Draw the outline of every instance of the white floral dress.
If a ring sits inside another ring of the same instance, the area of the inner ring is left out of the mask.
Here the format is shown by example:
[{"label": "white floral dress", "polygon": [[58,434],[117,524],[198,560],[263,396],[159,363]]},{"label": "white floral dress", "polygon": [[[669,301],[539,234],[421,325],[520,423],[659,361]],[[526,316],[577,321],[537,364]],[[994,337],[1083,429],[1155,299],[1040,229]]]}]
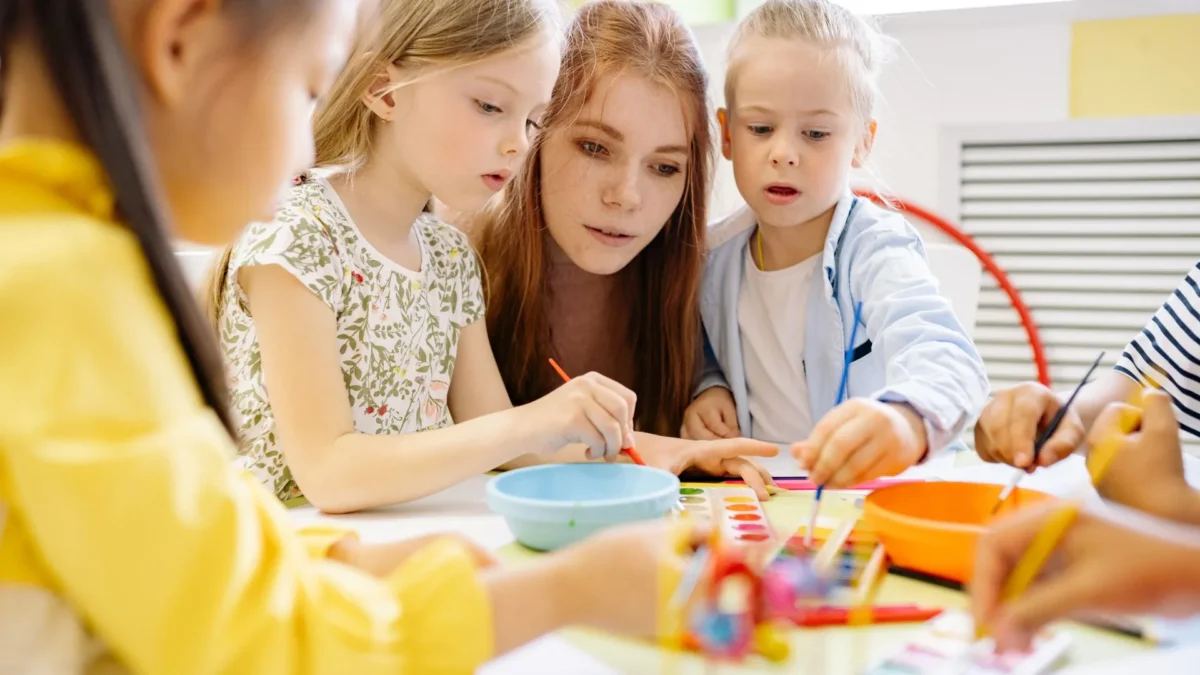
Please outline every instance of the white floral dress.
[{"label": "white floral dress", "polygon": [[231,257],[219,321],[220,338],[230,373],[234,408],[241,420],[241,451],[249,468],[283,500],[302,496],[278,446],[274,419],[264,381],[255,327],[236,277],[238,268],[253,265],[278,264],[297,278],[335,312],[342,370],[357,433],[401,434],[445,427],[453,422],[446,402],[461,329],[484,316],[480,265],[464,234],[429,214],[423,214],[413,226],[421,248],[421,272],[411,271],[382,256],[359,232],[333,188],[322,178],[301,176],[273,221],[251,225],[238,241]]}]

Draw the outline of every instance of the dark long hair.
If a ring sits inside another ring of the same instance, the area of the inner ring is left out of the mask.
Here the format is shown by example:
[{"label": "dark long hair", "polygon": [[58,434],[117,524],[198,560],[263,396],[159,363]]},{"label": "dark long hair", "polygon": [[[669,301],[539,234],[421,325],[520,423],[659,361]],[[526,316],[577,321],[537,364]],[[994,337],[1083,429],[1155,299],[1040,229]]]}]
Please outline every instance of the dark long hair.
[{"label": "dark long hair", "polygon": [[602,75],[626,72],[636,74],[675,93],[683,106],[690,133],[686,186],[679,204],[658,236],[618,275],[632,316],[630,350],[638,359],[634,387],[639,399],[635,421],[639,429],[662,435],[677,435],[692,392],[700,348],[699,288],[705,251],[706,200],[713,154],[707,99],[707,80],[697,43],[678,13],[663,3],[607,1],[584,4],[569,29],[560,72],[543,122],[544,130],[535,141],[523,166],[507,189],[499,210],[477,225],[477,242],[487,279],[487,319],[495,357],[514,405],[526,403],[549,393],[545,357],[550,356],[552,327],[544,300],[549,295],[549,258],[544,242],[546,231],[540,193],[540,150],[547,135],[573,121]]},{"label": "dark long hair", "polygon": [[[221,355],[216,346],[213,330],[199,310],[174,254],[169,234],[168,219],[152,157],[146,141],[140,107],[141,91],[111,17],[108,0],[0,0],[0,64],[5,64],[12,35],[17,31],[29,31],[41,47],[41,55],[51,72],[52,82],[86,146],[97,156],[114,191],[119,218],[137,240],[150,269],[156,288],[169,312],[205,403],[217,413],[225,427],[236,437],[237,427],[229,408],[229,398]],[[232,0],[226,4],[236,6],[254,26],[269,7],[272,15],[295,11],[298,4],[293,0]]]}]

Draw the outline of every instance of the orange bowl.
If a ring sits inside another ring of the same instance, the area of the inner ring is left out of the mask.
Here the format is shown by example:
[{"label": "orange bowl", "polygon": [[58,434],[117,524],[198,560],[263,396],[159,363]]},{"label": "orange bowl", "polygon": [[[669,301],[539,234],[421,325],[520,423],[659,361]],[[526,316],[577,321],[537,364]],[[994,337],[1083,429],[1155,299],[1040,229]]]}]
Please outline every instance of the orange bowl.
[{"label": "orange bowl", "polygon": [[967,584],[973,572],[976,542],[990,521],[1025,506],[1051,499],[1049,494],[1019,488],[1015,489],[995,515],[991,514],[1003,486],[993,484],[933,481],[892,485],[874,491],[865,499],[863,516],[866,524],[876,532],[893,565]]}]

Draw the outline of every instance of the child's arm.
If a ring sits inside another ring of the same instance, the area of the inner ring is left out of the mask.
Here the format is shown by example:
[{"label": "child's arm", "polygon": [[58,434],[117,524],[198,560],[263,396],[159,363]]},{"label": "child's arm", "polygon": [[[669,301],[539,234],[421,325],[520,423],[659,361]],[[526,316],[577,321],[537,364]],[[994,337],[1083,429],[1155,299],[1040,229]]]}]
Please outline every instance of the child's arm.
[{"label": "child's arm", "polygon": [[729,386],[720,365],[707,334],[707,331],[702,328],[702,344],[701,371],[698,383],[695,390],[696,397],[708,389],[714,387],[721,387],[728,390]]},{"label": "child's arm", "polygon": [[[770,498],[766,486],[773,483],[769,474],[742,456],[772,456],[779,451],[775,445],[744,439],[711,443],[689,442],[636,431],[634,435],[635,445],[649,464],[677,473],[694,468],[713,474],[741,477],[765,499]],[[449,404],[455,420],[459,423],[491,415],[512,408],[491,348],[485,321],[481,318],[463,329],[459,338],[458,353],[449,393]],[[550,453],[526,448],[517,448],[528,452],[504,462],[500,468],[511,469],[545,463],[589,462],[590,448],[585,444],[566,444],[569,440],[564,435],[562,448]],[[736,431],[736,414],[730,421]]]},{"label": "child's arm", "polygon": [[887,370],[887,384],[884,390],[870,397],[892,403],[907,403],[929,424],[928,450],[939,451],[962,431],[970,418],[981,410],[988,397],[988,379],[981,356],[954,313],[950,302],[939,294],[936,280],[928,266],[919,236],[906,222],[903,229],[880,233],[869,245],[861,247],[851,262],[851,283],[855,296],[863,301],[863,322],[875,348],[882,351]]},{"label": "child's arm", "polygon": [[[1112,370],[1083,387],[1059,428],[1038,454],[1039,465],[1048,466],[1071,454],[1083,443],[1086,433],[1102,410],[1110,404],[1126,401],[1138,386],[1163,387],[1176,398],[1176,404],[1184,420],[1195,417],[1195,412],[1189,408],[1188,399],[1195,399],[1200,373],[1200,339],[1186,324],[1200,298],[1200,270],[1200,266],[1190,270],[1141,331],[1131,339]],[[1032,445],[1043,427],[1057,412],[1066,398],[1037,383],[1026,383],[998,393],[982,414],[976,429],[976,445],[981,456],[991,461],[999,461],[1026,468],[1032,460]],[[1179,355],[1172,359],[1168,352]]]},{"label": "child's arm", "polygon": [[[513,408],[491,347],[485,320],[481,318],[462,329],[459,339],[457,358],[448,396],[448,403],[454,420],[458,423]],[[533,452],[524,452],[503,462],[498,468],[507,470],[536,465],[549,461],[574,462],[588,461],[589,448],[585,445],[572,445],[558,450],[549,455]]]},{"label": "child's arm", "polygon": [[[278,440],[293,476],[312,504],[327,512],[343,512],[407,501],[431,494],[473,475],[484,473],[526,452],[549,452],[568,442],[583,440],[596,456],[615,455],[632,429],[632,394],[617,384],[594,375],[578,378],[554,398],[499,413],[485,415],[448,428],[401,435],[369,435],[355,432],[340,363],[333,310],[288,272],[275,264],[241,268],[238,280],[246,294],[257,331],[264,377],[275,419]],[[483,412],[498,394],[495,389],[470,406],[473,412]],[[468,368],[479,368],[474,355],[468,357]]]},{"label": "child's arm", "polygon": [[840,486],[902,471],[930,453],[946,447],[987,400],[988,380],[980,355],[953,312],[950,303],[938,294],[936,281],[928,267],[918,234],[908,225],[885,222],[858,237],[848,266],[851,297],[863,303],[862,321],[867,334],[886,369],[886,386],[881,390],[846,402],[818,422],[810,439],[793,450],[810,469],[812,480]]},{"label": "child's arm", "polygon": [[[1069,396],[1069,392],[1056,393],[1038,382],[1028,382],[997,392],[984,409],[975,427],[976,452],[987,462],[1003,462],[1016,467],[1027,468],[1033,463],[1033,446],[1042,429],[1056,416]],[[1111,404],[1128,400],[1138,386],[1134,380],[1114,369],[1082,387],[1054,433],[1038,453],[1038,466],[1050,466],[1068,456],[1081,446],[1100,413]]]},{"label": "child's arm", "polygon": [[[0,317],[23,317],[0,325],[0,501],[8,517],[0,525],[0,562],[5,580],[24,569],[35,593],[62,600],[130,673],[281,675],[285,673],[469,673],[493,656],[569,624],[586,624],[644,637],[653,634],[660,589],[669,594],[685,561],[664,543],[670,534],[662,523],[612,529],[524,566],[477,571],[474,557],[451,541],[435,543],[408,557],[381,582],[335,561],[342,533],[328,527],[311,527],[306,537],[297,536],[282,505],[252,477],[232,467],[233,441],[211,411],[203,407],[169,317],[145,274],[128,274],[146,265],[125,234],[107,225],[99,238],[75,231],[40,248],[56,259],[28,255],[0,276]],[[698,532],[675,532],[695,545]]]}]

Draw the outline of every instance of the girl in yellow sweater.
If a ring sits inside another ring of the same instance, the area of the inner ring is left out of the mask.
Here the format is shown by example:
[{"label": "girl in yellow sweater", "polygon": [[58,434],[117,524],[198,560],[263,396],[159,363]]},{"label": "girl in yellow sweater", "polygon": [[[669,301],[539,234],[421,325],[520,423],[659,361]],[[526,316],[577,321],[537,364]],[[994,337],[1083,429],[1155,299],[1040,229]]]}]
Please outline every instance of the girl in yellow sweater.
[{"label": "girl in yellow sweater", "polygon": [[661,573],[683,564],[664,548],[665,533],[656,527],[615,530],[519,569],[481,569],[479,554],[451,539],[368,547],[335,530],[294,532],[281,505],[256,480],[233,469],[233,430],[218,353],[173,258],[169,233],[207,245],[228,242],[247,221],[269,216],[281,183],[312,160],[308,115],[349,52],[357,0],[127,0],[17,0],[0,3],[0,40],[3,87],[0,112],[0,672],[275,673],[295,672],[412,673],[470,672],[489,657],[567,624],[590,624],[635,634],[652,632]]}]

